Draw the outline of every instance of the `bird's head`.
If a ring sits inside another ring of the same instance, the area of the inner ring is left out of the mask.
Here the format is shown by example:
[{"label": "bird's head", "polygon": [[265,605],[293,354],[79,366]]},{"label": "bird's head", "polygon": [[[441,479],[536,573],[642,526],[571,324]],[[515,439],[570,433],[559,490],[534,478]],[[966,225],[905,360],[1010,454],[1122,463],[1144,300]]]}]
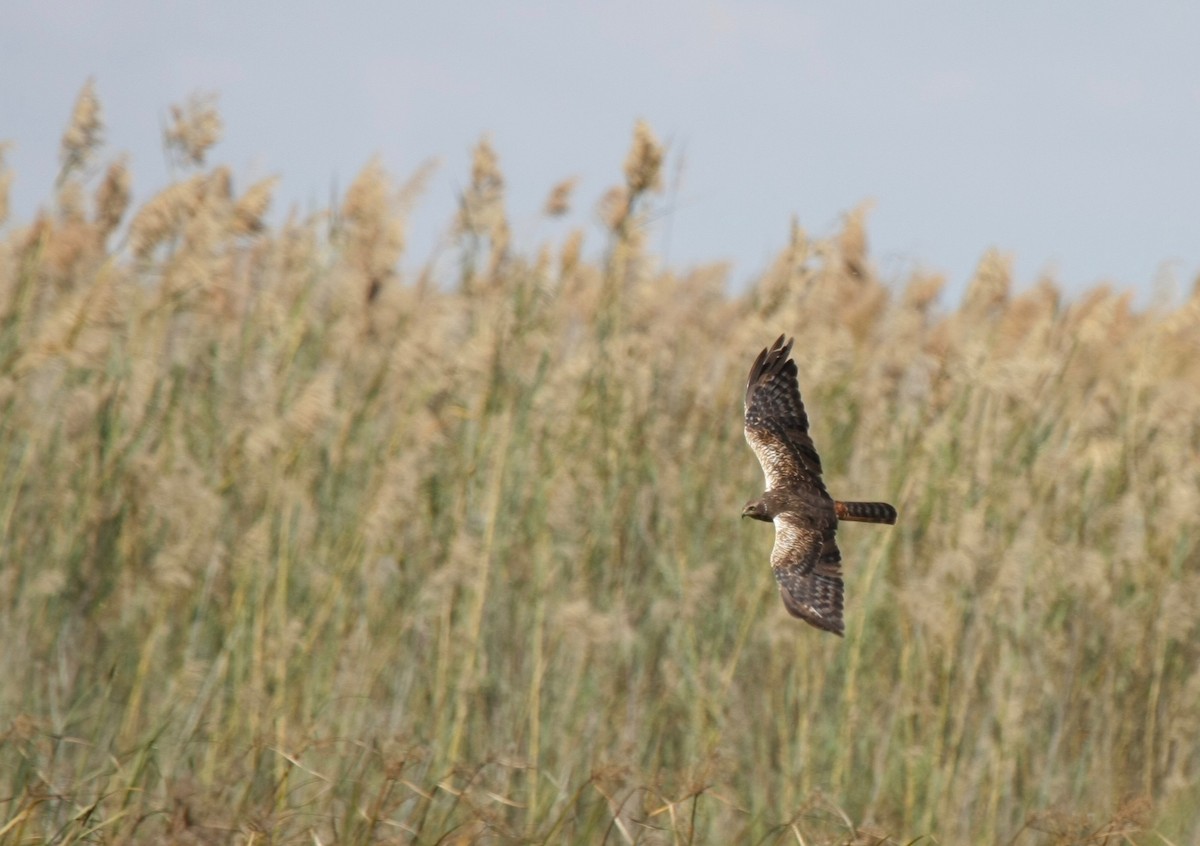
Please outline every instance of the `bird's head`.
[{"label": "bird's head", "polygon": [[766,501],[761,499],[751,501],[746,504],[742,512],[742,518],[749,517],[758,520],[770,522],[774,519],[769,511]]}]

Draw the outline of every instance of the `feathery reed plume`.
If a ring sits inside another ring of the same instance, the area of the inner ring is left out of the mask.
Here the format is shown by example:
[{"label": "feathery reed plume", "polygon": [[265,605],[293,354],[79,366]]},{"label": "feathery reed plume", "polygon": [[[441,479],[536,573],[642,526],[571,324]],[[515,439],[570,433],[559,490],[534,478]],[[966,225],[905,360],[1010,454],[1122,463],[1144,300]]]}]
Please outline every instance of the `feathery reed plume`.
[{"label": "feathery reed plume", "polygon": [[1012,266],[1012,258],[993,248],[986,251],[981,259],[973,277],[969,283],[963,300],[962,312],[968,321],[978,321],[997,314],[1002,306],[1007,302],[1011,286]]},{"label": "feathery reed plume", "polygon": [[581,229],[573,229],[565,239],[561,248],[559,274],[561,279],[565,281],[573,276],[580,263],[584,234]]},{"label": "feathery reed plume", "polygon": [[6,223],[9,215],[9,200],[13,174],[6,161],[6,155],[10,145],[6,142],[0,142],[0,228]]},{"label": "feathery reed plume", "polygon": [[788,244],[753,288],[748,291],[751,306],[761,315],[775,314],[794,291],[800,276],[804,273],[811,247],[806,230],[800,225],[798,217],[793,216],[790,223]]},{"label": "feathery reed plume", "polygon": [[180,164],[203,166],[207,152],[220,140],[223,129],[223,122],[217,108],[217,95],[195,93],[182,105],[170,106],[171,122],[164,132],[165,147],[173,153]]},{"label": "feathery reed plume", "polygon": [[405,221],[397,206],[396,192],[390,176],[377,156],[371,159],[350,185],[342,204],[341,255],[346,265],[358,277],[351,283],[361,290],[361,301],[369,305],[377,300],[388,280],[392,279],[405,246]]},{"label": "feathery reed plume", "polygon": [[623,186],[613,186],[603,195],[597,205],[597,214],[605,228],[613,232],[620,231],[631,212],[631,197],[627,188]]},{"label": "feathery reed plume", "polygon": [[493,280],[509,250],[510,232],[504,201],[504,179],[500,170],[497,156],[488,137],[484,135],[475,146],[472,157],[471,184],[460,199],[460,206],[455,230],[466,238],[462,284],[465,289],[471,289],[482,239],[487,238],[490,248],[487,276]]},{"label": "feathery reed plume", "polygon": [[131,221],[129,229],[129,239],[134,255],[139,258],[147,258],[155,248],[177,234],[182,222],[197,212],[203,200],[207,179],[204,174],[198,174],[185,180],[173,184],[162,190],[139,208]]},{"label": "feathery reed plume", "polygon": [[788,244],[785,251],[787,263],[787,272],[792,273],[802,271],[809,257],[811,247],[811,243],[805,228],[801,225],[798,217],[793,215],[790,222]]},{"label": "feathery reed plume", "polygon": [[1129,334],[1133,325],[1130,304],[1132,294],[1127,291],[1118,293],[1109,286],[1101,285],[1088,294],[1068,312],[1066,322],[1078,340],[1099,350],[1103,349],[1108,355]]},{"label": "feathery reed plume", "polygon": [[[850,330],[858,341],[862,342],[869,338],[874,328],[883,316],[889,301],[888,288],[872,281],[867,284],[863,284],[857,293],[847,298],[839,310],[839,323]],[[853,277],[861,280],[862,277]]]},{"label": "feathery reed plume", "polygon": [[625,290],[634,288],[648,279],[648,268],[643,260],[647,235],[644,223],[646,214],[640,201],[647,192],[662,190],[661,171],[665,151],[647,123],[639,119],[635,125],[631,146],[624,163],[625,185],[610,189],[600,201],[598,212],[604,224],[612,235],[604,267],[603,288],[599,301],[602,311],[598,326],[601,335],[606,337],[621,320]]},{"label": "feathery reed plume", "polygon": [[644,192],[657,192],[662,190],[662,178],[661,173],[665,152],[663,147],[648,124],[640,118],[635,125],[633,142],[625,160],[624,169],[627,187],[631,196],[635,198]]},{"label": "feathery reed plume", "polygon": [[838,248],[843,272],[853,280],[866,280],[870,272],[867,256],[868,248],[866,229],[866,219],[875,204],[869,200],[861,203],[854,209],[845,215],[842,229],[837,238]]},{"label": "feathery reed plume", "polygon": [[498,158],[488,136],[483,136],[472,151],[471,182],[461,201],[457,222],[458,230],[463,233],[494,237],[507,226],[503,205],[504,197],[504,179],[499,167]]},{"label": "feathery reed plume", "polygon": [[[645,193],[660,191],[662,187],[661,171],[664,157],[664,149],[647,123],[640,118],[635,125],[632,143],[624,163],[625,186],[614,187],[605,193],[598,204],[597,211],[605,227],[617,236],[618,253],[638,252],[643,237],[634,223],[639,200]],[[619,267],[624,264],[626,258],[615,254],[611,257]]]},{"label": "feathery reed plume", "polygon": [[87,167],[93,155],[102,143],[103,126],[101,106],[96,94],[94,79],[89,79],[84,85],[77,97],[68,126],[61,139],[60,156],[61,167],[57,180],[57,185],[62,185],[70,176]]},{"label": "feathery reed plume", "polygon": [[52,221],[47,219],[48,225],[43,234],[41,257],[50,276],[55,282],[55,291],[62,292],[87,282],[85,269],[97,258],[101,245],[98,241],[96,228],[87,218],[84,183],[76,178],[69,178],[58,187],[56,212]]},{"label": "feathery reed plume", "polygon": [[[37,328],[37,333],[28,344],[24,353],[15,365],[14,372],[23,376],[36,370],[52,359],[69,356],[71,363],[80,366],[97,366],[111,339],[109,330],[121,313],[115,289],[116,274],[110,263],[100,267],[88,285],[57,299]],[[92,343],[81,349],[80,341],[90,330]]]},{"label": "feathery reed plume", "polygon": [[264,227],[263,218],[270,206],[274,189],[278,182],[278,177],[268,177],[253,184],[236,202],[233,209],[233,232],[238,235],[249,235],[261,232]]},{"label": "feathery reed plume", "polygon": [[97,191],[95,203],[95,223],[98,241],[102,244],[119,225],[129,205],[131,194],[131,176],[123,159],[110,164]]},{"label": "feathery reed plume", "polygon": [[229,167],[225,165],[221,165],[210,171],[204,185],[204,193],[206,201],[222,206],[227,206],[232,203],[233,189],[232,173]]},{"label": "feathery reed plume", "polygon": [[1031,340],[1045,341],[1041,338],[1033,339],[1035,333],[1048,334],[1058,313],[1060,292],[1050,279],[1043,277],[1035,287],[1014,298],[1006,307],[998,328],[998,348],[1013,353]]},{"label": "feathery reed plume", "polygon": [[544,204],[543,213],[550,217],[559,217],[567,214],[570,210],[570,203],[572,194],[578,182],[578,177],[571,177],[560,182],[553,187]]},{"label": "feathery reed plume", "polygon": [[924,314],[928,312],[930,308],[937,300],[946,283],[945,275],[936,273],[917,273],[911,277],[905,288],[903,296],[903,304],[905,308]]},{"label": "feathery reed plume", "polygon": [[69,224],[85,222],[87,217],[83,183],[78,180],[69,180],[61,186],[58,195],[57,210],[57,218],[60,222]]},{"label": "feathery reed plume", "polygon": [[400,187],[398,193],[398,206],[400,213],[406,217],[426,190],[430,181],[440,165],[440,161],[434,157],[421,163],[408,179]]}]

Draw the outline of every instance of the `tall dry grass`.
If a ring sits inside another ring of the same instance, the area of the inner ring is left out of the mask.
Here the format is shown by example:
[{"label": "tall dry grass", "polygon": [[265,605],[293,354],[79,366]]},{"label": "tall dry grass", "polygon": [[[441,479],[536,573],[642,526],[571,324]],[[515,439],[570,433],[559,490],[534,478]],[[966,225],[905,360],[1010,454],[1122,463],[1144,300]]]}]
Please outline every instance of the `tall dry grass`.
[{"label": "tall dry grass", "polygon": [[[99,170],[100,105],[89,85],[63,142],[63,171],[47,209],[26,226],[9,220],[0,240],[0,834],[3,842],[590,843],[1191,843],[1200,835],[1200,297],[1139,313],[1106,288],[1069,303],[1049,280],[1016,295],[1005,256],[985,255],[959,309],[939,307],[940,278],[920,273],[884,284],[871,264],[862,208],[830,237],[815,238],[796,225],[777,261],[744,292],[730,295],[722,268],[664,269],[645,245],[665,150],[641,125],[620,184],[601,203],[602,225],[539,248],[511,236],[498,157],[484,140],[452,231],[461,263],[453,280],[406,270],[404,219],[420,180],[401,186],[372,162],[332,210],[269,224],[270,180],[239,190],[228,168],[202,165],[221,128],[211,101],[192,101],[168,129],[181,177],[131,212],[131,171],[120,159]],[[847,577],[847,638],[829,638],[785,616],[766,564],[772,533],[737,518],[762,476],[740,433],[742,382],[754,353],[781,332],[795,334],[803,389],[834,493],[895,501],[902,517],[892,530],[850,526],[841,533]],[[574,185],[559,185],[546,213],[566,213]]]}]

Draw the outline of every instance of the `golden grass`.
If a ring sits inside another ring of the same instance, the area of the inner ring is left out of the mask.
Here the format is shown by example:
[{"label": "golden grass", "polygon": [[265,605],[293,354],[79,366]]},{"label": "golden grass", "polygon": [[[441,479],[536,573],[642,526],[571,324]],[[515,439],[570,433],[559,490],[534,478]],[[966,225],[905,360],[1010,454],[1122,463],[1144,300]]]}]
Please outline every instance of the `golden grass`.
[{"label": "golden grass", "polygon": [[[588,260],[581,232],[527,254],[509,235],[499,162],[484,140],[453,232],[462,270],[455,281],[401,271],[408,189],[370,163],[336,210],[274,226],[264,222],[272,181],[238,192],[229,170],[200,165],[219,120],[203,103],[177,116],[200,123],[179,180],[129,214],[130,172],[120,163],[92,174],[100,108],[89,86],[64,141],[64,172],[51,206],[27,227],[8,223],[0,241],[0,840],[6,842],[559,843],[1193,843],[1200,829],[1200,297],[1139,313],[1105,288],[1067,303],[1049,280],[1014,296],[1008,260],[987,254],[960,310],[938,309],[941,278],[920,274],[883,285],[869,258],[863,208],[848,216],[845,231],[817,240],[796,225],[778,261],[743,293],[729,295],[721,268],[663,269],[643,245],[665,150],[639,125],[623,181],[604,203],[603,258]],[[841,535],[848,582],[846,640],[825,636],[785,616],[766,564],[772,533],[737,517],[762,477],[741,435],[742,382],[754,353],[781,332],[795,334],[802,384],[832,491],[846,498],[889,498],[902,513],[896,528],[848,527]],[[567,184],[546,213],[566,211]]]}]

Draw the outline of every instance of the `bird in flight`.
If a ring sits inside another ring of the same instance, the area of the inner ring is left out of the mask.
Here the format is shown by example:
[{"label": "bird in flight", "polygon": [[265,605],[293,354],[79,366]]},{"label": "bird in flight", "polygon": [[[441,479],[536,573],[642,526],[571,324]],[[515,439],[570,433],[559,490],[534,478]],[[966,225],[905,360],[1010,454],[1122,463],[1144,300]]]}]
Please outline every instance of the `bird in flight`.
[{"label": "bird in flight", "polygon": [[897,513],[892,505],[880,502],[845,502],[833,500],[823,484],[821,462],[809,434],[809,423],[799,391],[796,363],[790,358],[793,341],[781,336],[772,346],[759,354],[750,370],[745,397],[745,436],[763,469],[767,491],[759,498],[747,503],[741,516],[774,523],[776,535],[770,561],[787,612],[816,627],[840,635],[844,634],[841,556],[835,539],[838,521],[895,524]]}]

